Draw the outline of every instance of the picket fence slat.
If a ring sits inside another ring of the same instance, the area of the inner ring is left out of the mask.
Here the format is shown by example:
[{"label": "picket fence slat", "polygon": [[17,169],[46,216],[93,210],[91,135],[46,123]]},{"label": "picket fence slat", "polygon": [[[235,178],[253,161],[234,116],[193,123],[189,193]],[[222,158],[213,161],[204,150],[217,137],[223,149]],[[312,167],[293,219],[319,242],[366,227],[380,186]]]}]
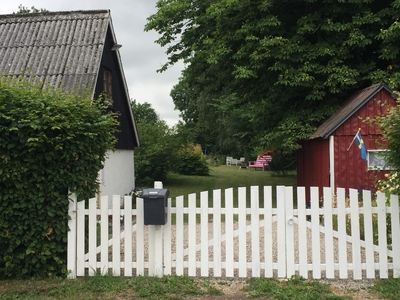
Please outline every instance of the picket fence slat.
[{"label": "picket fence slat", "polygon": [[208,266],[209,255],[208,222],[208,193],[209,192],[205,191],[200,193],[201,199],[200,198],[201,204],[201,276],[206,277],[210,276],[209,275],[209,264]]},{"label": "picket fence slat", "polygon": [[286,230],[285,201],[285,186],[277,186],[277,199],[280,199],[279,201],[277,200],[277,251],[278,275],[279,278],[286,278],[286,241],[285,234]]},{"label": "picket fence slat", "polygon": [[136,239],[135,243],[136,247],[136,261],[137,267],[136,271],[138,276],[142,276],[146,273],[144,273],[145,263],[145,254],[144,249],[145,241],[144,236],[145,238],[144,231],[144,217],[143,210],[144,212],[143,203],[143,199],[141,198],[137,198],[136,201],[137,211],[143,213],[137,213],[136,218],[136,223],[137,227],[136,234]]},{"label": "picket fence slat", "polygon": [[[370,191],[363,191],[363,198],[364,220],[364,227],[365,247],[365,251],[366,261],[374,261],[373,238],[372,216],[371,203],[371,195]],[[366,278],[370,279],[375,278],[375,269],[374,264],[366,264]]]},{"label": "picket fence slat", "polygon": [[220,277],[222,268],[221,263],[221,235],[218,233],[221,233],[221,190],[219,189],[213,191],[213,200],[214,198],[213,205],[213,234],[214,238],[213,239],[214,243],[213,244],[213,260],[214,258],[213,265],[213,275],[216,277]]},{"label": "picket fence slat", "polygon": [[125,235],[124,240],[124,276],[132,276],[132,270],[133,266],[132,263],[132,251],[133,247],[132,240],[132,198],[129,196],[125,196],[124,199],[124,211],[123,215],[124,221],[124,231]]},{"label": "picket fence slat", "polygon": [[109,234],[108,229],[109,231],[108,210],[108,197],[106,196],[102,196],[100,200],[100,206],[101,210],[100,217],[100,234],[101,246],[100,244],[101,251],[100,249],[101,262],[100,266],[101,270],[101,274],[105,275],[108,274],[108,264],[109,260],[108,255],[108,244]]},{"label": "picket fence slat", "polygon": [[265,277],[269,278],[273,277],[273,240],[272,217],[272,186],[264,186],[264,214],[263,212],[264,219],[264,247],[265,267],[264,265],[265,273]]},{"label": "picket fence slat", "polygon": [[396,237],[400,237],[400,231],[399,208],[399,197],[392,194],[390,198],[391,218],[392,239],[393,267],[393,277],[395,278],[399,278],[400,276],[400,239],[398,238],[393,238]]},{"label": "picket fence slat", "polygon": [[233,229],[234,224],[233,217],[233,190],[234,189],[230,188],[225,191],[225,234],[226,232],[225,249],[226,265],[225,267],[226,277],[234,277],[234,242],[233,233],[234,227]]},{"label": "picket fence slat", "polygon": [[320,251],[321,245],[320,241],[319,222],[320,218],[319,211],[319,195],[317,187],[311,187],[310,191],[311,193],[311,214],[312,232],[311,236],[312,240],[312,256],[313,266],[312,270],[314,279],[321,279],[321,258]]},{"label": "picket fence slat", "polygon": [[[120,204],[120,196],[118,195],[113,195],[113,203],[112,226],[112,231],[113,239],[115,239],[115,241],[120,241],[120,232],[121,234],[120,226],[121,222],[120,217],[121,219],[120,207],[119,202]],[[119,242],[115,242],[114,244],[113,242],[112,252],[113,266],[112,270],[114,275],[119,276],[120,274],[121,267],[120,266],[120,258],[121,250],[120,252],[121,247]]]},{"label": "picket fence slat", "polygon": [[188,245],[189,253],[188,258],[189,266],[188,275],[191,276],[196,276],[196,221],[196,195],[194,194],[190,194],[189,197],[189,201],[188,228]]},{"label": "picket fence slat", "polygon": [[77,203],[77,218],[76,216],[77,222],[77,246],[76,250],[77,254],[77,276],[84,276],[85,274],[85,265],[84,267],[85,261],[85,215],[84,213],[85,209],[85,202],[81,201]]},{"label": "picket fence slat", "polygon": [[298,236],[299,236],[298,240],[299,246],[298,244],[299,258],[299,275],[305,278],[309,277],[308,276],[308,260],[309,254],[307,250],[307,241],[308,237],[306,220],[307,222],[306,211],[306,196],[304,187],[297,187],[298,203]]},{"label": "picket fence slat", "polygon": [[[324,219],[325,235],[325,249],[334,249],[333,242],[333,235],[332,212],[332,192],[331,188],[324,187],[323,191],[324,199]],[[334,279],[334,251],[325,251],[325,265],[326,278],[330,279]]]},{"label": "picket fence slat", "polygon": [[252,277],[260,277],[260,258],[259,235],[260,237],[259,230],[260,227],[259,222],[259,193],[258,186],[250,186],[250,193],[251,197],[250,201],[251,205],[251,247]]},{"label": "picket fence slat", "polygon": [[[183,224],[184,226],[184,218],[182,213],[177,213],[176,216],[176,254],[175,258],[176,262],[176,274],[181,277],[184,273],[184,268],[183,263],[184,259],[183,255],[184,245],[183,236],[184,238]],[[176,198],[176,206],[177,212],[179,209],[183,209],[183,196],[180,196]]]},{"label": "picket fence slat", "polygon": [[232,188],[213,191],[210,200],[208,192],[177,197],[174,207],[168,200],[166,225],[144,225],[143,198],[136,198],[136,207],[132,208],[132,197],[115,195],[110,199],[104,195],[100,199],[92,198],[87,202],[74,200],[69,207],[71,218],[68,225],[76,231],[68,234],[68,267],[71,271],[70,277],[111,273],[117,276],[127,276],[148,275],[152,276],[181,275],[208,277],[271,277],[288,278],[293,275],[317,279],[350,278],[354,279],[400,277],[400,239],[388,237],[389,232],[394,237],[400,236],[399,205],[398,195],[387,199],[384,193],[376,193],[376,206],[370,191],[363,191],[360,202],[358,190],[350,189],[347,198],[345,189],[324,188],[322,192],[323,198],[319,199],[320,191],[315,187],[310,188],[310,199],[306,199],[305,187],[298,187],[295,194],[293,187],[277,186],[274,200],[271,186],[263,186],[263,199],[260,199],[260,188],[252,185],[248,190],[244,187],[238,188],[236,196]]},{"label": "picket fence slat", "polygon": [[246,189],[241,186],[238,190],[238,206],[239,210],[238,214],[239,238],[239,276],[243,278],[247,277],[247,261],[246,244],[247,246],[246,231]]},{"label": "picket fence slat", "polygon": [[351,234],[353,238],[352,249],[352,263],[353,275],[354,279],[359,280],[357,279],[362,279],[361,267],[360,246],[360,228],[359,224],[358,203],[358,191],[354,189],[350,189],[350,195],[351,217]]},{"label": "picket fence slat", "polygon": [[293,187],[285,187],[285,205],[286,211],[285,209],[286,221],[286,242],[285,240],[286,246],[286,263],[287,267],[286,276],[289,277],[295,275],[295,266],[294,253],[295,249],[294,240],[294,232],[293,197]]},{"label": "picket fence slat", "polygon": [[337,188],[337,204],[338,210],[337,214],[338,224],[338,239],[339,273],[339,279],[345,279],[348,277],[347,262],[347,254],[346,235],[347,237],[346,230],[346,225],[345,202],[345,189],[341,188]]},{"label": "picket fence slat", "polygon": [[387,257],[387,246],[386,223],[386,199],[384,193],[378,193],[377,196],[378,218],[378,225],[379,247],[379,260],[380,264],[379,268],[380,274],[380,278],[388,278],[388,271],[387,266],[388,262]]}]

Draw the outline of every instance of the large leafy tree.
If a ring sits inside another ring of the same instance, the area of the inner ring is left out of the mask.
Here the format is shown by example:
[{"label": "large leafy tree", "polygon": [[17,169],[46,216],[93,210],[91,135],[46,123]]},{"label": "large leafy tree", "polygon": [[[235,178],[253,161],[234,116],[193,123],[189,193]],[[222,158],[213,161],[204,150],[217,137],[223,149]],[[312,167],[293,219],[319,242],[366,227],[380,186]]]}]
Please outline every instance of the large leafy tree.
[{"label": "large leafy tree", "polygon": [[140,135],[141,147],[135,148],[135,181],[138,186],[151,186],[154,181],[165,181],[167,174],[176,163],[177,153],[173,136],[173,130],[169,128],[165,121],[161,120],[151,104],[147,103],[139,103],[135,100],[131,102],[131,107],[137,123],[137,128]]},{"label": "large leafy tree", "polygon": [[320,123],[329,117],[332,113],[351,92],[376,82],[383,81],[398,89],[399,80],[400,54],[398,48],[400,31],[398,23],[400,0],[240,0],[160,0],[157,4],[158,11],[149,17],[145,30],[156,30],[161,36],[156,42],[167,47],[168,60],[159,71],[164,71],[179,60],[183,60],[187,65],[179,82],[170,93],[184,120],[195,132],[196,142],[213,145],[222,153],[249,153],[251,148],[260,147],[276,149],[289,153],[298,148],[297,140],[309,137]]}]

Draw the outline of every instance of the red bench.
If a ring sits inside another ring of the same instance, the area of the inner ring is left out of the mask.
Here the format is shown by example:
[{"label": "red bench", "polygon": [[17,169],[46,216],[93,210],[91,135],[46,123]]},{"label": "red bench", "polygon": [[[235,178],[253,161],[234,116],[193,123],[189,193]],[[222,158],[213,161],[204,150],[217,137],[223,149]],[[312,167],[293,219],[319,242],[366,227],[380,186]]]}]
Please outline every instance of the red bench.
[{"label": "red bench", "polygon": [[264,155],[262,156],[258,156],[256,161],[249,161],[248,164],[248,168],[250,171],[253,167],[256,170],[258,168],[262,169],[264,172],[266,168],[269,168],[269,162],[273,161],[272,160],[272,156],[270,155]]}]

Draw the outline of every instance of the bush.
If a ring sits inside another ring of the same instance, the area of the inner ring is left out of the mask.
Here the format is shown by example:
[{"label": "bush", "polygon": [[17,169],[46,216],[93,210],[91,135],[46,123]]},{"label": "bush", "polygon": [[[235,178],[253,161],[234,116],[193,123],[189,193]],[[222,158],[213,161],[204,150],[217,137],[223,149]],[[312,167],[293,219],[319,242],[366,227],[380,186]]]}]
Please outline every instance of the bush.
[{"label": "bush", "polygon": [[114,135],[117,123],[115,115],[106,112],[100,101],[93,101],[88,97],[80,97],[53,90],[42,91],[40,87],[24,82],[18,83],[0,78],[0,238],[1,242],[0,253],[0,278],[18,278],[60,276],[66,275],[66,242],[68,227],[68,190],[77,193],[80,200],[93,196],[98,186],[97,177],[104,161],[107,150],[112,149],[115,142]]},{"label": "bush", "polygon": [[179,157],[179,162],[177,168],[178,173],[182,175],[193,175],[208,176],[209,174],[209,168],[205,158],[203,158],[201,154],[197,153],[180,152]]},{"label": "bush", "polygon": [[289,172],[295,170],[295,159],[293,155],[285,154],[284,154],[280,151],[275,151],[272,155],[272,160],[269,164],[270,168],[270,170],[274,175],[279,176],[287,176]]}]

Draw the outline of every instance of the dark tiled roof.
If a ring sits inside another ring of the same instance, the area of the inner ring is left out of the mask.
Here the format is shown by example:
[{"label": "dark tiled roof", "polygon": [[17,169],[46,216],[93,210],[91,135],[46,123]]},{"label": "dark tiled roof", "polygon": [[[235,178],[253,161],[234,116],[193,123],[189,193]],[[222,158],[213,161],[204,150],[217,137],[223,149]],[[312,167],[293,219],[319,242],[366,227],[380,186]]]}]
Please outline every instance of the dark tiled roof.
[{"label": "dark tiled roof", "polygon": [[355,113],[365,104],[370,100],[379,92],[383,89],[387,90],[390,94],[392,91],[387,85],[383,83],[379,83],[359,91],[353,94],[338,111],[335,112],[328,120],[324,122],[310,138],[310,139],[319,138],[327,139],[332,133],[346,121]]},{"label": "dark tiled roof", "polygon": [[111,21],[109,10],[55,12],[49,13],[0,15],[0,73],[7,76],[16,77],[22,76],[35,78],[40,80],[44,86],[50,85],[70,91],[85,89],[93,95],[103,51],[107,29]]}]

